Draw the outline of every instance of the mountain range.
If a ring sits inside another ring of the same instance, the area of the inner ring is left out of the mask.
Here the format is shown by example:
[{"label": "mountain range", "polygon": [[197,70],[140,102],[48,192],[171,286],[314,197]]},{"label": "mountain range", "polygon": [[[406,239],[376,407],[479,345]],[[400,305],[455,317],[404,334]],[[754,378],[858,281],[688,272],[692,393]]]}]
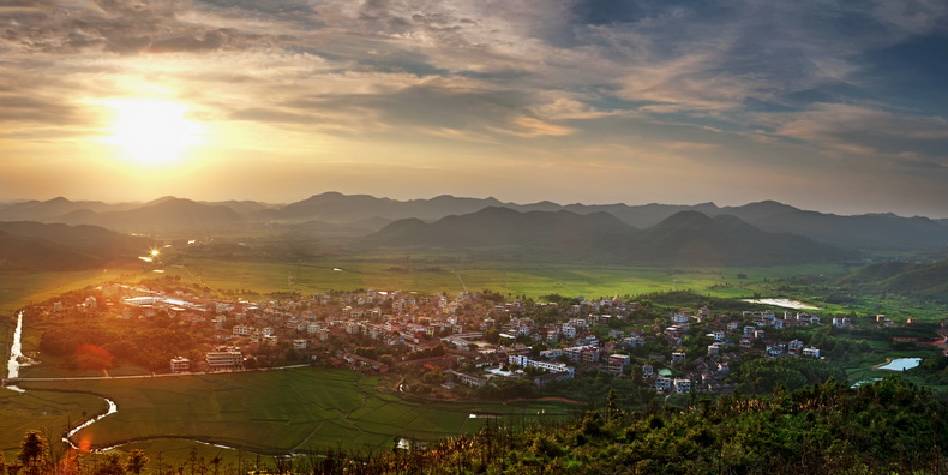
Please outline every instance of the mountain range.
[{"label": "mountain range", "polygon": [[64,198],[0,205],[0,220],[28,220],[96,225],[126,232],[157,234],[183,232],[241,232],[262,224],[275,225],[280,229],[317,238],[328,236],[354,238],[378,230],[390,222],[412,218],[427,222],[436,221],[449,216],[470,214],[488,208],[504,208],[524,213],[536,211],[565,211],[582,215],[607,213],[629,226],[642,229],[653,227],[677,213],[684,211],[697,211],[709,217],[732,216],[764,232],[797,235],[848,250],[887,251],[930,251],[948,248],[948,220],[936,220],[925,217],[907,217],[888,214],[838,215],[802,209],[774,201],[766,201],[730,207],[719,207],[713,203],[683,204],[564,204],[542,202],[523,204],[503,202],[494,198],[472,198],[441,196],[428,199],[399,200],[363,195],[346,195],[336,192],[325,192],[294,203],[282,205],[246,201],[202,202],[181,198],[168,197],[146,203],[110,204],[92,201],[70,201]]},{"label": "mountain range", "polygon": [[649,228],[638,229],[605,212],[582,214],[566,210],[521,212],[505,208],[490,207],[470,214],[449,216],[430,223],[414,218],[396,221],[363,240],[363,245],[374,247],[481,250],[487,252],[517,251],[517,255],[552,257],[558,256],[623,264],[721,266],[742,265],[765,265],[844,260],[854,254],[798,235],[762,231],[734,216],[724,215],[711,217],[697,211],[680,211]]}]

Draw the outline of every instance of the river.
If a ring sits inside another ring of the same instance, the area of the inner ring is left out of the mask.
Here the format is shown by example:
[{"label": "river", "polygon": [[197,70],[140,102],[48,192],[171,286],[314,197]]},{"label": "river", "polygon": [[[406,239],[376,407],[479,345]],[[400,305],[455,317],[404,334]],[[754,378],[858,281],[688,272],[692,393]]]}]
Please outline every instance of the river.
[{"label": "river", "polygon": [[[23,356],[22,351],[22,343],[23,311],[17,313],[17,324],[13,336],[10,351],[10,356],[7,365],[7,379],[18,378],[19,374],[20,358]],[[15,385],[5,385],[6,388],[18,392],[23,392],[25,391]]]},{"label": "river", "polygon": [[[7,379],[14,379],[19,377],[20,361],[24,356],[22,353],[22,337],[24,314],[21,310],[17,315],[17,325],[13,335],[10,351],[10,357],[7,364]],[[62,437],[62,441],[74,449],[78,448],[70,439],[80,431],[108,416],[117,413],[118,408],[115,402],[107,398],[102,398],[107,404],[107,411],[92,418],[73,428]],[[20,388],[14,384],[6,384],[5,388],[21,393],[25,393],[24,389]]]}]

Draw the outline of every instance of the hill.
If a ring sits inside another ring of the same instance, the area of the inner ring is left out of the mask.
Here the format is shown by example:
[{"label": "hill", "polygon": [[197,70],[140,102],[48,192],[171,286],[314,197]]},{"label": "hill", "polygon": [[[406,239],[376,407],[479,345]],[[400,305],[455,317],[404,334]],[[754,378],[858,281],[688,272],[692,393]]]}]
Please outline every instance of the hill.
[{"label": "hill", "polygon": [[681,211],[697,211],[709,216],[732,215],[766,232],[796,234],[839,247],[854,250],[929,250],[948,246],[948,224],[924,217],[906,217],[888,214],[839,215],[799,209],[776,201],[766,201],[731,207],[720,207],[713,203],[685,204],[659,204],[629,205],[621,203],[605,204],[586,204],[578,203],[563,205],[551,202],[520,204],[502,202],[494,198],[463,198],[450,196],[402,201],[363,195],[345,195],[334,192],[327,192],[281,208],[263,211],[262,216],[272,220],[349,222],[378,217],[393,220],[415,218],[425,221],[432,221],[451,215],[468,214],[489,207],[503,207],[523,212],[565,210],[578,214],[609,213],[632,227],[641,228],[651,227]]},{"label": "hill", "polygon": [[146,239],[116,233],[103,228],[88,226],[74,226],[33,222],[0,222],[0,267],[35,270],[68,270],[92,268],[115,264],[124,264],[135,261],[138,255],[142,255],[152,243]]},{"label": "hill", "polygon": [[128,232],[145,233],[207,232],[232,229],[244,223],[244,218],[232,208],[221,204],[211,204],[196,202],[189,199],[170,197],[165,197],[131,209],[103,212],[99,213],[88,210],[73,213],[68,218],[70,223],[79,224],[91,224]]},{"label": "hill", "polygon": [[0,269],[35,270],[74,270],[90,268],[95,266],[96,260],[92,257],[48,241],[19,237],[0,231]]},{"label": "hill", "polygon": [[578,214],[563,210],[557,211],[536,211],[522,212],[500,207],[489,207],[473,213],[449,216],[431,223],[412,218],[394,222],[363,240],[363,245],[378,246],[456,249],[519,249],[528,253],[555,253],[577,259],[601,258],[611,255],[614,250],[621,247],[637,231],[608,213]]},{"label": "hill", "polygon": [[411,218],[426,220],[439,219],[449,215],[470,213],[487,207],[502,205],[494,198],[459,198],[445,195],[432,198],[401,201],[389,198],[379,198],[367,195],[346,195],[336,192],[326,192],[277,209],[262,211],[261,216],[271,220],[302,221],[354,222],[377,218],[392,220]]},{"label": "hill", "polygon": [[22,221],[61,222],[64,215],[81,211],[91,211],[95,212],[111,210],[125,209],[136,206],[132,204],[112,204],[96,201],[71,201],[63,197],[58,197],[45,201],[34,200],[0,205],[0,221]]},{"label": "hill", "polygon": [[772,233],[763,231],[734,216],[722,215],[711,217],[696,211],[680,211],[639,235],[631,251],[631,259],[637,263],[710,266],[745,265],[773,265],[778,264],[843,260],[851,255],[834,247],[816,242],[801,236],[787,233]]},{"label": "hill", "polygon": [[[294,203],[279,205],[248,201],[199,202],[181,198],[165,198],[148,203],[111,204],[88,201],[70,201],[64,198],[41,201],[10,203],[0,206],[0,220],[24,220],[98,225],[129,232],[202,233],[241,230],[272,223],[281,226],[309,223],[300,227],[304,235],[349,237],[374,231],[377,227],[364,225],[413,218],[425,221],[436,221],[448,216],[470,214],[484,209],[501,207],[521,212],[544,211],[566,211],[581,215],[609,213],[633,228],[651,228],[681,211],[696,211],[709,216],[734,216],[762,231],[794,234],[847,250],[928,252],[948,247],[948,220],[935,220],[925,217],[906,217],[889,214],[840,215],[800,209],[774,200],[735,206],[721,207],[713,203],[685,204],[561,204],[547,201],[523,204],[503,202],[493,198],[475,198],[444,195],[428,199],[400,200],[363,195],[346,195],[336,192],[324,192]],[[344,224],[339,230],[332,229],[334,224]]]},{"label": "hill", "polygon": [[873,264],[860,269],[842,279],[841,283],[848,285],[875,292],[888,292],[905,295],[910,295],[933,299],[944,302],[948,302],[948,259],[932,263],[914,263],[896,262]]},{"label": "hill", "polygon": [[905,217],[892,214],[868,214],[847,216],[822,213],[815,211],[802,210],[780,203],[769,201],[749,204],[734,208],[721,208],[720,213],[733,214],[766,231],[799,233],[820,241],[852,249],[883,250],[930,250],[948,246],[948,227],[937,221],[924,217]]},{"label": "hill", "polygon": [[796,235],[764,232],[732,216],[709,217],[696,211],[681,211],[651,228],[641,231],[624,223],[610,213],[579,214],[564,210],[520,212],[504,208],[491,207],[471,214],[447,217],[430,223],[415,219],[396,221],[362,241],[363,245],[388,247],[462,249],[477,250],[518,249],[525,253],[554,253],[561,257],[576,260],[606,260],[617,263],[719,266],[742,265],[767,265],[845,259],[849,254]]}]

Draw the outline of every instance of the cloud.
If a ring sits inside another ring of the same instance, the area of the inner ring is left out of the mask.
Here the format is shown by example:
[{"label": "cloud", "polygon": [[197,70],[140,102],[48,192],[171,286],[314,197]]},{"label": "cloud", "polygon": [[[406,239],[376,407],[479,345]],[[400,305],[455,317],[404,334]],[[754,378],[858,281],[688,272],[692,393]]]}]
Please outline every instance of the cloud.
[{"label": "cloud", "polygon": [[[577,149],[586,155],[572,160],[602,161],[595,150],[655,149],[654,156],[696,157],[695,166],[713,167],[706,156],[728,156],[754,166],[774,166],[784,154],[799,154],[782,160],[830,168],[835,157],[861,157],[894,166],[919,169],[944,164],[945,70],[935,60],[947,43],[948,3],[936,0],[833,0],[701,2],[678,0],[112,0],[14,0],[0,5],[0,120],[8,130],[17,130],[25,140],[89,133],[97,118],[80,99],[163,90],[209,119],[338,139],[407,145],[435,140],[460,147],[489,145],[518,152],[535,146],[538,155],[562,157]],[[635,159],[631,153],[609,153],[609,160]]]},{"label": "cloud", "polygon": [[898,163],[916,164],[924,162],[948,164],[948,122],[944,118],[926,116],[856,105],[840,104],[820,104],[801,112],[782,117],[770,118],[782,122],[773,130],[776,136],[804,141],[815,145],[827,152],[835,152],[843,155],[873,158],[889,158]]}]

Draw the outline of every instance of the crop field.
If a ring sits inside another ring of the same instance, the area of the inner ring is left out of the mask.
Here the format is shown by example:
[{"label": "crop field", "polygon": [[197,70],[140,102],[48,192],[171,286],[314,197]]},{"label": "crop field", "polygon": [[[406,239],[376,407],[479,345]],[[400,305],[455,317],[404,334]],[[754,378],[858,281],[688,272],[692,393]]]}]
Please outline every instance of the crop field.
[{"label": "crop field", "polygon": [[377,380],[351,371],[310,368],[298,368],[279,371],[156,378],[23,383],[26,389],[64,389],[86,391],[108,397],[117,403],[118,412],[80,432],[77,437],[81,443],[94,447],[110,446],[124,442],[168,438],[184,438],[229,446],[260,453],[283,453],[341,447],[358,450],[373,450],[392,447],[399,437],[421,440],[434,440],[453,434],[478,430],[485,420],[469,418],[469,414],[493,414],[516,425],[539,418],[553,421],[572,412],[564,403],[540,402],[517,404],[484,403],[414,402],[381,392],[376,388]]},{"label": "crop field", "polygon": [[427,292],[454,292],[487,289],[507,294],[537,297],[554,293],[565,295],[593,297],[619,295],[633,295],[672,290],[691,290],[723,297],[751,296],[756,281],[810,273],[839,273],[839,266],[792,266],[763,268],[689,269],[583,265],[534,262],[496,262],[428,257],[414,260],[392,258],[338,259],[323,258],[297,263],[254,261],[231,261],[220,259],[180,258],[164,268],[165,275],[178,275],[185,281],[196,281],[214,289],[247,289],[263,293],[285,291],[313,292],[365,288]]},{"label": "crop field", "polygon": [[7,389],[0,389],[0,451],[5,452],[10,461],[13,453],[19,446],[25,433],[30,430],[43,431],[56,440],[63,433],[68,422],[76,424],[106,409],[106,404],[102,399],[93,395],[47,391],[32,391],[20,393]]},{"label": "crop field", "polygon": [[0,270],[0,315],[7,315],[22,306],[31,302],[39,302],[66,292],[110,280],[130,279],[140,274],[134,271],[109,269],[105,269],[80,271],[41,271],[29,272]]}]

